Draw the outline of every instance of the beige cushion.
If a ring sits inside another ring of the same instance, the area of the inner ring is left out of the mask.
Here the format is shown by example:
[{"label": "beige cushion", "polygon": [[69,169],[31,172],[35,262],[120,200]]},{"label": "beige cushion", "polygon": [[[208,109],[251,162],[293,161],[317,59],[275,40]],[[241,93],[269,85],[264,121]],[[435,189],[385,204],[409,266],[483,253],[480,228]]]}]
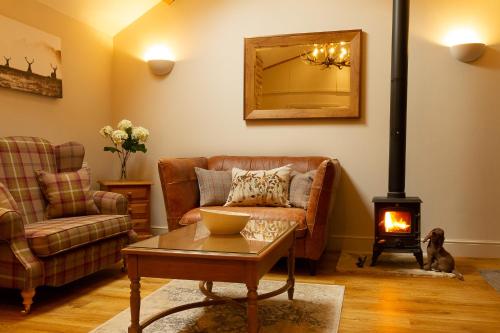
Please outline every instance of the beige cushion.
[{"label": "beige cushion", "polygon": [[231,188],[231,171],[222,171],[208,170],[196,167],[195,170],[198,182],[200,193],[200,206],[221,205],[225,204]]},{"label": "beige cushion", "polygon": [[290,207],[289,198],[289,189],[291,169],[289,164],[282,167],[269,170],[260,170],[250,171],[237,168],[232,168],[232,180],[231,189],[225,206],[262,206],[285,207]]},{"label": "beige cushion", "polygon": [[316,170],[312,170],[308,172],[302,173],[292,172],[292,177],[290,183],[290,190],[289,199],[291,206],[300,208],[307,209],[312,185],[316,172]]}]

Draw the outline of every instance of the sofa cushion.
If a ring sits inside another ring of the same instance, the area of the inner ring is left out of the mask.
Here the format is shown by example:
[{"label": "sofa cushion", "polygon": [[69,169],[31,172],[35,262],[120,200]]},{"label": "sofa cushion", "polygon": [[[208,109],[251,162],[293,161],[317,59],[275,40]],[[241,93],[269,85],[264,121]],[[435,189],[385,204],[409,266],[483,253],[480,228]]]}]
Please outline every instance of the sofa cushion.
[{"label": "sofa cushion", "polygon": [[[229,211],[234,212],[247,213],[251,215],[250,219],[275,220],[294,221],[298,223],[298,226],[296,230],[296,238],[305,237],[307,229],[306,218],[306,210],[299,208],[267,207],[235,207],[211,206],[212,207],[203,207],[218,210]],[[186,213],[179,222],[179,224],[184,225],[195,223],[201,220],[200,208],[195,208]]]},{"label": "sofa cushion", "polygon": [[226,203],[231,187],[231,171],[224,171],[208,170],[196,167],[194,169],[197,177],[200,194],[200,206],[205,206],[222,205]]},{"label": "sofa cushion", "polygon": [[56,219],[29,224],[25,226],[25,235],[33,252],[40,257],[48,256],[91,243],[118,235],[126,233],[133,227],[128,215],[90,215],[85,216]]},{"label": "sofa cushion", "polygon": [[47,218],[51,219],[55,218],[73,216],[93,214],[98,214],[99,211],[93,199],[93,195],[90,191],[91,184],[90,169],[83,168],[75,172],[50,173],[43,171],[36,171],[40,187],[49,204],[46,209],[47,214]]},{"label": "sofa cushion", "polygon": [[300,173],[293,171],[291,176],[289,200],[292,207],[297,207],[307,209],[310,194],[312,185],[316,172],[316,170],[312,170],[305,173]]},{"label": "sofa cushion", "polygon": [[232,180],[231,189],[225,206],[263,206],[286,207],[291,207],[289,201],[289,191],[291,168],[289,164],[285,166],[269,170],[244,170],[237,168],[232,168]]}]

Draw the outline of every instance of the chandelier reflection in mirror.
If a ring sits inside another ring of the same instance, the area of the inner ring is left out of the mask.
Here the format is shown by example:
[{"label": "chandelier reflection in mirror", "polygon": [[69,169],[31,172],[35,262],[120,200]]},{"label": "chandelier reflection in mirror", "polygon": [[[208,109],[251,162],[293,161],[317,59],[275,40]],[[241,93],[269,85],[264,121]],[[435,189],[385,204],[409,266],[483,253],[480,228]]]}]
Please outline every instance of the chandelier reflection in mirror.
[{"label": "chandelier reflection in mirror", "polygon": [[350,59],[350,49],[348,43],[344,42],[338,43],[314,44],[312,50],[307,52],[307,51],[300,56],[308,64],[321,66],[326,69],[332,67],[330,66],[335,66],[340,69],[344,67],[350,67],[351,62]]}]

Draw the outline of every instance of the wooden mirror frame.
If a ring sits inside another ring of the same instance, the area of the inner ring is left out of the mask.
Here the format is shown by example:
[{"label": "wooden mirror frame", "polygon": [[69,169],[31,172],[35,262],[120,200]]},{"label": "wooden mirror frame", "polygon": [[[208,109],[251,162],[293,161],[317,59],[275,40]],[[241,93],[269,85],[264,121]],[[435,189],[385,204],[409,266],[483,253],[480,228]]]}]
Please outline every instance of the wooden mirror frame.
[{"label": "wooden mirror frame", "polygon": [[[245,46],[244,55],[244,120],[271,119],[297,119],[320,118],[360,118],[360,89],[361,55],[361,40],[362,30],[352,30],[320,32],[280,35],[261,37],[245,38],[244,42]],[[283,109],[261,110],[255,108],[256,102],[255,93],[255,74],[256,52],[258,48],[269,47],[276,47],[300,45],[328,43],[341,41],[350,42],[351,51],[350,82],[350,107],[344,110],[306,109]]]}]

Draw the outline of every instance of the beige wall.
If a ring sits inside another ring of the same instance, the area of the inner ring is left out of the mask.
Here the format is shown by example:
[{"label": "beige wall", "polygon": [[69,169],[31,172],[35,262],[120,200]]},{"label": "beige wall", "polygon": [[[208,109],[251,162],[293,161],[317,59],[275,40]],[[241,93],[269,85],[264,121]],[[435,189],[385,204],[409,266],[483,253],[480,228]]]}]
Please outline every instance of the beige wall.
[{"label": "beige wall", "polygon": [[63,70],[63,99],[56,99],[0,88],[0,136],[22,135],[43,137],[56,144],[72,140],[84,143],[86,150],[86,159],[92,168],[94,180],[110,177],[111,156],[106,156],[102,150],[104,142],[98,133],[100,127],[110,122],[111,118],[111,79],[112,39],[76,21],[32,0],[1,0],[0,5],[0,14],[19,21],[61,38]]},{"label": "beige wall", "polygon": [[[114,38],[112,110],[115,122],[125,117],[152,130],[148,154],[132,161],[132,174],[138,177],[150,177],[155,180],[153,203],[154,225],[161,227],[166,225],[160,186],[155,162],[162,156],[204,156],[217,154],[324,155],[339,158],[344,169],[332,225],[330,246],[370,248],[373,232],[371,197],[386,194],[387,187],[390,72],[391,0],[320,0],[307,2],[299,0],[216,0],[208,1],[180,0],[169,6],[160,4]],[[409,77],[408,123],[407,194],[421,196],[424,201],[422,216],[423,231],[439,225],[445,228],[450,248],[460,255],[500,256],[500,173],[497,168],[500,163],[500,99],[497,94],[500,76],[500,2],[495,0],[468,1],[460,0],[412,0]],[[358,120],[284,121],[245,122],[242,118],[243,92],[243,37],[289,33],[352,29],[363,28],[362,117]],[[473,24],[491,45],[478,63],[467,65],[452,59],[447,48],[439,44],[446,31],[458,24]],[[162,79],[152,76],[141,58],[146,48],[154,43],[166,43],[178,58],[173,73]]]}]

